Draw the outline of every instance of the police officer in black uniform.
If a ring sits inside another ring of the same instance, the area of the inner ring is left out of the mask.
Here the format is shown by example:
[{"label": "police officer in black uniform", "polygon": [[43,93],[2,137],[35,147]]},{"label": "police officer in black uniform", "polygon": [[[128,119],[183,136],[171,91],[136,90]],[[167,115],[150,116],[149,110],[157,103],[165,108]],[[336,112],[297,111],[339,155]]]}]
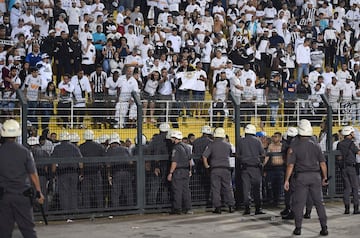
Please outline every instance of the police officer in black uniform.
[{"label": "police officer in black uniform", "polygon": [[[79,171],[83,168],[83,164],[76,161],[71,162],[73,163],[59,163],[57,167],[56,164],[53,164],[52,169],[53,174],[57,174],[57,179],[59,194],[59,200],[61,209],[68,211],[72,211],[78,208],[78,195],[77,186],[82,174],[79,174]],[[57,158],[69,157],[72,158],[81,158],[82,154],[77,146],[70,142],[71,137],[68,132],[65,131],[61,133],[59,138],[61,142],[55,147],[53,152],[52,157]]]},{"label": "police officer in black uniform", "polygon": [[231,145],[224,140],[226,136],[224,128],[216,128],[214,132],[214,141],[209,144],[205,150],[203,154],[203,159],[204,167],[211,170],[210,174],[211,180],[212,202],[215,209],[213,213],[221,214],[221,195],[223,195],[225,204],[227,204],[229,208],[229,212],[232,213],[234,212],[234,207],[235,203],[234,196],[231,184],[231,173],[229,159],[232,153]]},{"label": "police officer in black uniform", "polygon": [[245,208],[244,215],[250,215],[250,200],[249,196],[251,191],[253,191],[254,200],[255,206],[255,215],[264,214],[261,209],[261,205],[262,171],[262,165],[261,158],[264,158],[265,152],[263,147],[260,141],[255,136],[256,132],[256,128],[253,124],[248,124],[245,128],[245,137],[241,139],[239,144],[236,149],[236,160],[239,161],[242,185],[243,193],[243,200]]},{"label": "police officer in black uniform", "polygon": [[[309,121],[303,118],[299,123],[298,128],[299,139],[291,143],[288,154],[286,176],[284,185],[284,189],[287,191],[290,189],[289,180],[294,171],[294,176],[292,179],[292,183],[294,183],[293,204],[292,208],[295,216],[295,229],[293,232],[294,235],[300,235],[302,223],[304,206],[310,193],[319,217],[321,228],[320,235],[324,236],[328,235],[327,224],[327,218],[325,208],[323,204],[322,190],[322,186],[327,185],[327,170],[325,158],[318,144],[312,140],[313,130]],[[321,176],[319,172],[319,167],[321,171]]]},{"label": "police officer in black uniform", "polygon": [[[153,204],[159,201],[163,203],[167,203],[169,199],[169,191],[166,180],[166,177],[168,173],[169,165],[169,160],[153,160],[146,163],[147,175],[146,179],[150,182],[150,187],[148,187],[148,196],[147,201],[152,204]],[[155,135],[150,142],[147,148],[147,154],[152,155],[164,155],[169,156],[170,152],[171,152],[170,148],[173,146],[170,140],[167,136],[170,131],[170,125],[167,123],[161,123],[159,126],[159,134]]]},{"label": "police officer in black uniform", "polygon": [[19,123],[12,119],[5,121],[1,129],[1,135],[4,139],[4,143],[0,147],[0,155],[1,153],[0,165],[0,236],[4,238],[11,238],[15,222],[17,223],[19,229],[24,237],[29,238],[37,238],[33,217],[32,206],[29,197],[24,196],[24,192],[31,188],[31,183],[33,184],[36,190],[36,197],[41,205],[44,201],[44,197],[42,193],[38,175],[33,157],[29,150],[16,142],[16,138],[21,135],[21,129]]},{"label": "police officer in black uniform", "polygon": [[175,130],[172,131],[170,136],[174,146],[172,151],[171,160],[170,170],[167,178],[171,185],[173,196],[172,209],[171,214],[181,214],[182,210],[186,214],[192,214],[191,207],[191,194],[189,185],[191,173],[191,163],[190,156],[191,152],[189,147],[182,142],[182,132]]},{"label": "police officer in black uniform", "polygon": [[105,153],[105,157],[115,157],[119,158],[119,162],[112,163],[107,163],[108,175],[108,180],[111,187],[111,201],[113,207],[118,207],[124,203],[119,201],[125,201],[125,205],[129,206],[134,204],[134,195],[132,185],[132,176],[134,172],[134,167],[132,162],[120,162],[124,157],[130,157],[129,151],[125,146],[121,146],[120,137],[117,133],[111,133],[109,141],[110,146]]},{"label": "police officer in black uniform", "polygon": [[337,146],[337,150],[340,150],[341,154],[341,162],[342,174],[344,183],[344,187],[343,200],[345,207],[345,214],[350,214],[350,194],[353,193],[353,198],[354,210],[353,214],[360,214],[359,209],[359,193],[358,195],[359,183],[356,168],[356,154],[360,154],[360,150],[356,146],[353,141],[354,137],[355,139],[354,128],[351,126],[346,126],[342,128],[341,132],[344,137],[344,140],[340,141]]},{"label": "police officer in black uniform", "polygon": [[[280,213],[283,219],[294,219],[294,217],[293,213],[291,209],[292,199],[292,194],[294,190],[293,186],[291,186],[295,184],[291,182],[291,176],[290,178],[290,188],[288,191],[284,191],[284,196],[285,208]],[[283,141],[282,148],[283,157],[286,164],[287,158],[287,154],[291,143],[294,139],[297,136],[298,132],[296,127],[289,127],[287,130],[286,135],[286,139]],[[286,168],[285,166],[285,170],[286,172]]]},{"label": "police officer in black uniform", "polygon": [[[206,170],[203,165],[202,158],[200,158],[198,161],[195,157],[195,167],[193,177],[194,181],[198,181],[200,184],[201,194],[204,194],[206,201],[211,202],[209,199],[210,191],[210,181],[208,172]],[[212,131],[210,126],[206,125],[204,125],[201,129],[202,136],[194,140],[193,144],[193,148],[192,151],[195,156],[199,156],[201,157],[206,148],[213,140],[212,139]]]},{"label": "police officer in black uniform", "polygon": [[[42,193],[43,193],[45,199],[44,202],[44,207],[46,210],[48,206],[47,201],[47,183],[50,176],[51,167],[51,163],[48,164],[50,165],[37,165],[37,172],[39,177],[40,185],[42,189]],[[50,158],[50,154],[41,147],[40,144],[39,139],[36,137],[29,137],[27,140],[28,147],[29,146],[35,160],[36,163],[38,159],[48,159]]]},{"label": "police officer in black uniform", "polygon": [[[85,163],[83,169],[84,179],[82,185],[84,188],[82,193],[83,197],[82,201],[85,208],[101,208],[104,204],[103,195],[102,178],[101,171],[104,166],[100,163]],[[94,132],[88,129],[84,131],[83,137],[86,141],[79,146],[82,155],[87,158],[88,157],[100,157],[104,155],[105,150],[103,146],[98,143],[94,141]]]}]

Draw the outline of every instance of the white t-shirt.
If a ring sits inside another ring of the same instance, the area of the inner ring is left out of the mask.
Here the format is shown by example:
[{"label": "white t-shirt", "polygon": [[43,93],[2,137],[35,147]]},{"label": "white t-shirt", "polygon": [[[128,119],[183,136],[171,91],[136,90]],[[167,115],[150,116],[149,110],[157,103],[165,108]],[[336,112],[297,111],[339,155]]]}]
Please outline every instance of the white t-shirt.
[{"label": "white t-shirt", "polygon": [[119,78],[119,85],[121,89],[121,92],[119,97],[119,101],[122,102],[128,102],[131,98],[131,92],[136,91],[134,92],[138,92],[139,91],[138,84],[137,80],[133,77],[132,77],[128,79],[127,80],[125,75]]},{"label": "white t-shirt", "polygon": [[26,93],[26,97],[28,101],[38,101],[39,97],[39,91],[41,88],[41,80],[40,76],[34,78],[31,74],[27,76],[25,80]]},{"label": "white t-shirt", "polygon": [[203,76],[206,80],[207,76],[207,75],[205,71],[201,69],[202,70],[196,70],[195,73],[196,80],[193,86],[192,90],[199,91],[205,91],[206,89],[205,85],[205,81],[200,80],[200,77]]},{"label": "white t-shirt", "polygon": [[116,82],[113,80],[113,77],[109,77],[106,79],[105,88],[109,89],[108,90],[108,95],[111,96],[115,96],[117,95],[117,91],[120,86],[120,82],[119,78]]}]

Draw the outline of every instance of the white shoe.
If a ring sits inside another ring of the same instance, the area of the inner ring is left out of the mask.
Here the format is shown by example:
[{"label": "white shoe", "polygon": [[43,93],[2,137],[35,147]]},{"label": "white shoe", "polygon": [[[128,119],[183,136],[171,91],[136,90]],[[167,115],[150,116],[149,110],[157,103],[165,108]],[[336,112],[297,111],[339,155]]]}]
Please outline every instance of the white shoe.
[{"label": "white shoe", "polygon": [[65,222],[70,223],[72,223],[74,221],[70,219],[66,219],[68,220]]}]

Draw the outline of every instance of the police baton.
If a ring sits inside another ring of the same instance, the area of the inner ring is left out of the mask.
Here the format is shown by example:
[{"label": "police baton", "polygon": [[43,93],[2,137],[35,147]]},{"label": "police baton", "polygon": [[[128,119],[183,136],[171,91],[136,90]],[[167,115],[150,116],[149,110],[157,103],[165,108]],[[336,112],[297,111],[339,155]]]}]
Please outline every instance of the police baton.
[{"label": "police baton", "polygon": [[[34,205],[33,200],[35,197],[36,199],[40,198],[40,194],[38,192],[35,194],[34,190],[31,186],[30,188],[24,191],[23,194],[25,197],[29,197],[31,205],[33,206]],[[45,225],[48,225],[47,217],[46,216],[43,205],[39,203],[38,204],[38,205],[40,209],[41,214],[44,221]]]}]

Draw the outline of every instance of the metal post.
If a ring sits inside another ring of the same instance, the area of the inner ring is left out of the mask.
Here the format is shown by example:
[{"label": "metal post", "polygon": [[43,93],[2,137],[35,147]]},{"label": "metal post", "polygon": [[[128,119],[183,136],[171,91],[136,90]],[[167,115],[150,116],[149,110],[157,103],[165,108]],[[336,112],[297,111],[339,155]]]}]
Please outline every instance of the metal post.
[{"label": "metal post", "polygon": [[73,130],[74,126],[74,116],[73,105],[73,101],[71,101],[71,106],[70,111],[71,109],[70,114],[70,128],[72,128]]},{"label": "metal post", "polygon": [[235,146],[237,147],[240,141],[240,102],[236,97],[235,98],[231,92],[230,97],[230,98],[232,102],[234,107],[235,131]]},{"label": "metal post", "polygon": [[137,107],[137,129],[138,149],[139,147],[138,156],[138,160],[136,161],[137,167],[137,203],[140,213],[144,213],[145,201],[145,162],[143,154],[142,137],[142,123],[143,119],[142,104],[139,96],[134,90],[131,94]]},{"label": "metal post", "polygon": [[329,183],[329,196],[332,197],[334,196],[336,191],[335,182],[335,155],[332,146],[333,143],[332,138],[332,130],[333,120],[332,107],[328,100],[327,96],[324,94],[322,94],[321,97],[327,109],[327,117],[326,124],[327,130],[326,145],[326,149],[328,153],[328,159],[327,157],[328,165],[328,174],[329,176],[333,176],[334,180],[333,181]]},{"label": "metal post", "polygon": [[19,89],[16,90],[16,95],[21,105],[21,118],[22,136],[22,144],[25,145],[26,145],[27,141],[27,120],[28,104],[23,92]]}]

